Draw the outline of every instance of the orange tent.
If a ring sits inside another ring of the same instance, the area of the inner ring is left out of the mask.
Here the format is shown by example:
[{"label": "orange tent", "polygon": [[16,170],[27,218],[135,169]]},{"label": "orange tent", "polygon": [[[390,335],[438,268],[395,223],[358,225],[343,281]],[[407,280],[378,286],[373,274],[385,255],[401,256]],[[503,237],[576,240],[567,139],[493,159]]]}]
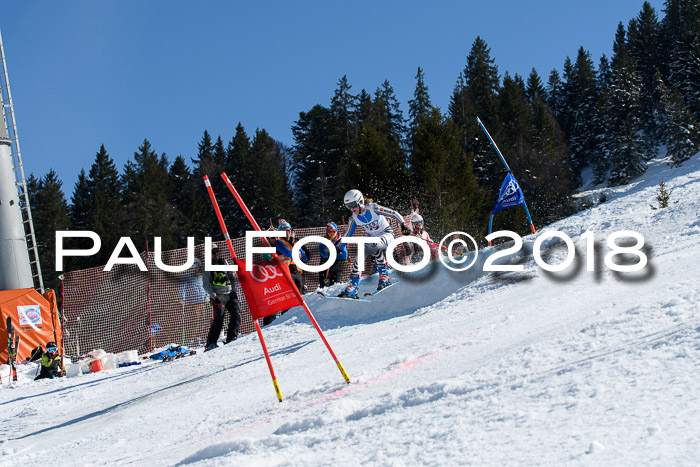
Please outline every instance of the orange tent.
[{"label": "orange tent", "polygon": [[40,345],[45,349],[46,343],[50,341],[56,341],[60,348],[61,331],[55,298],[55,294],[50,290],[43,296],[32,288],[0,291],[0,363],[6,363],[8,356],[8,348],[6,322],[8,316],[11,317],[15,332],[20,334],[20,343],[17,355],[18,362],[30,356],[31,350]]}]

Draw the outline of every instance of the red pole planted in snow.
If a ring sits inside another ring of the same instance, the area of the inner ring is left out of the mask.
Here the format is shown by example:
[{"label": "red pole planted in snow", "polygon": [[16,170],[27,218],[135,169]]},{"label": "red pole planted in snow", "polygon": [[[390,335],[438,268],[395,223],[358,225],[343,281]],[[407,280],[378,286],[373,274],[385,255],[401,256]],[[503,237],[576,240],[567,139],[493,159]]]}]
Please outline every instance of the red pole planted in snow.
[{"label": "red pole planted in snow", "polygon": [[[206,174],[203,178],[209,195],[222,231],[226,240],[231,256],[236,260],[237,258],[221,212],[210,182]],[[282,402],[282,396],[279,387],[269,355],[262,333],[258,320],[254,320],[254,322],[269,369],[272,378],[275,391],[279,401]]]},{"label": "red pole planted in snow", "polygon": [[283,399],[274,371],[268,351],[262,333],[261,327],[258,320],[254,320],[255,327],[262,346],[265,358],[272,378],[276,394],[280,403]]},{"label": "red pole planted in snow", "polygon": [[[301,293],[292,281],[292,289],[297,295],[302,304],[302,306],[307,315],[319,334],[339,369],[346,382],[349,384],[350,380],[345,370],[332,349],[319,325],[318,324],[303,298]],[[232,193],[254,228],[258,231],[262,231],[235,188],[230,181],[225,173],[222,173],[221,175],[229,189]]]}]

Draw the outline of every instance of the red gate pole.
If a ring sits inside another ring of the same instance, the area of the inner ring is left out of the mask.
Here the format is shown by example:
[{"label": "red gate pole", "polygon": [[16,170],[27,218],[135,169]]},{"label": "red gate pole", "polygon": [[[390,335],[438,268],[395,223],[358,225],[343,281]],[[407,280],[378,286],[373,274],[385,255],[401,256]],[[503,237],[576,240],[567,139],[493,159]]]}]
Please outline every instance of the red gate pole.
[{"label": "red gate pole", "polygon": [[[330,345],[312,313],[305,302],[301,293],[293,282],[293,289],[302,304],[303,308],[310,320],[322,339],[342,375],[347,383],[350,384],[350,379],[342,365]],[[221,175],[227,186],[237,201],[256,231],[262,231],[245,204],[235,188],[230,181],[226,174],[222,173]],[[263,238],[264,241],[269,245],[266,238]]]},{"label": "red gate pole", "polygon": [[[235,252],[217,201],[209,179],[206,174],[203,179],[215,211],[228,248],[232,258],[237,259]],[[255,325],[268,366],[278,400],[282,403],[282,396],[274,371],[258,320],[254,320]]]}]

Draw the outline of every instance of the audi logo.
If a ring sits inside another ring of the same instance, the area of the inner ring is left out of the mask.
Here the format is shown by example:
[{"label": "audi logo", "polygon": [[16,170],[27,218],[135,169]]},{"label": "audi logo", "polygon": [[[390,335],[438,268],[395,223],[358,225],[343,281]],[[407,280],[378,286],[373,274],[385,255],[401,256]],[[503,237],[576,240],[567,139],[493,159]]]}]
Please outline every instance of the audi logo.
[{"label": "audi logo", "polygon": [[261,266],[263,265],[254,265],[251,273],[251,277],[259,282],[265,282],[276,277],[282,277],[283,275],[281,271],[275,266],[271,265]]}]

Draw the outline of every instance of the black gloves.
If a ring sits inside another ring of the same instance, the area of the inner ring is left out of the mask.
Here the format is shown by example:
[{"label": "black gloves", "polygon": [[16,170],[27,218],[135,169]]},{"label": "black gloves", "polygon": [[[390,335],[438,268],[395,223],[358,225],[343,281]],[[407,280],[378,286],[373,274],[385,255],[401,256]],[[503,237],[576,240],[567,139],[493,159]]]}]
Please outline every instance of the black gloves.
[{"label": "black gloves", "polygon": [[411,233],[410,229],[408,227],[405,223],[402,223],[401,226],[401,231],[402,235],[410,235]]}]

